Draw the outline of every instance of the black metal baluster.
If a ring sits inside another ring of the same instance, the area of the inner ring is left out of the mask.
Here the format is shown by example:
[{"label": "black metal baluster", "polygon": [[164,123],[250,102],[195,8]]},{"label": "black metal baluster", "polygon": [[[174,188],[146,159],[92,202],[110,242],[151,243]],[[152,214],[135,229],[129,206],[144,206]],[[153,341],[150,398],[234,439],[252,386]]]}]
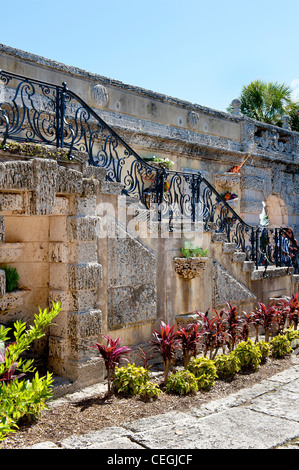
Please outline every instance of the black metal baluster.
[{"label": "black metal baluster", "polygon": [[277,228],[275,228],[274,243],[275,241],[275,264],[277,268],[278,266],[279,249],[280,251],[281,249],[281,245],[279,243],[277,231]]},{"label": "black metal baluster", "polygon": [[256,269],[258,269],[259,262],[258,257],[259,238],[259,228],[256,229],[255,238],[255,257]]}]

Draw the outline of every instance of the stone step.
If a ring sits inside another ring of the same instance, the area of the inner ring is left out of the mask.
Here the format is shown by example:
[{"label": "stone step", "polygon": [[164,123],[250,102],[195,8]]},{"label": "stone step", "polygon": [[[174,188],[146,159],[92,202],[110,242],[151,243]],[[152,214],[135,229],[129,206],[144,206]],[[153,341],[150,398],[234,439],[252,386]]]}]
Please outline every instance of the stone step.
[{"label": "stone step", "polygon": [[212,235],[212,242],[215,243],[225,243],[227,240],[227,235],[224,233],[218,233],[214,232]]},{"label": "stone step", "polygon": [[227,242],[223,243],[223,253],[232,253],[236,252],[237,246],[235,243],[230,243]]},{"label": "stone step", "polygon": [[105,168],[98,167],[90,165],[88,165],[83,168],[83,177],[86,178],[94,178],[103,182],[104,182],[106,177],[107,171]]},{"label": "stone step", "polygon": [[106,194],[122,195],[124,193],[122,193],[124,186],[123,184],[117,182],[113,182],[105,180],[103,181],[102,182],[101,189],[101,193]]},{"label": "stone step", "polygon": [[236,251],[233,253],[233,257],[232,261],[236,263],[244,263],[246,259],[246,253],[245,253],[241,251]]},{"label": "stone step", "polygon": [[250,272],[254,271],[255,267],[255,263],[252,261],[244,261],[243,263],[242,270],[245,272]]},{"label": "stone step", "polygon": [[272,266],[268,266],[266,272],[264,267],[259,267],[258,269],[254,269],[251,274],[251,280],[255,281],[263,279],[265,277],[271,278],[275,278],[294,274],[294,268],[280,267]]}]

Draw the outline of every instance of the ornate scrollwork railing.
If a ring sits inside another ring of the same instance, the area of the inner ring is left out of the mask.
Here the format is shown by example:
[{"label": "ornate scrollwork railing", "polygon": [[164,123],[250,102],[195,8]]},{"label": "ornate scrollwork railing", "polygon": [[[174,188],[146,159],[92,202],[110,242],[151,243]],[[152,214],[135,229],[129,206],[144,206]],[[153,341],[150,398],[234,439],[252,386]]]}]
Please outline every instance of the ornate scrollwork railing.
[{"label": "ornate scrollwork railing", "polygon": [[265,265],[265,271],[270,263],[279,266],[294,266],[298,273],[297,266],[291,253],[294,242],[282,229],[271,229],[251,226],[245,223],[227,202],[219,194],[215,189],[199,172],[193,173],[174,171],[148,164],[89,106],[77,95],[67,88],[66,84],[59,86],[7,72],[0,71],[0,130],[3,134],[2,149],[6,146],[7,139],[23,142],[34,142],[68,149],[69,160],[73,158],[72,151],[77,150],[87,152],[89,156],[89,164],[105,168],[107,180],[122,183],[124,194],[136,198],[147,210],[156,207],[157,222],[167,221],[168,230],[173,230],[174,222],[195,223],[200,222],[206,230],[212,223],[216,233],[223,235],[228,242],[235,243],[237,249],[246,253],[246,259],[255,262],[256,266]]}]

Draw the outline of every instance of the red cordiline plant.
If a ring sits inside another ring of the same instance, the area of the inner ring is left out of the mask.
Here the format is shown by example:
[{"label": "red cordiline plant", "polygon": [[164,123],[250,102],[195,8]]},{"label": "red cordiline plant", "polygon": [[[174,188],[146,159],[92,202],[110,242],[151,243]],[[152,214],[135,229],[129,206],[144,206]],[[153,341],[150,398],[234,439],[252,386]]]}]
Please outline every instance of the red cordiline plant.
[{"label": "red cordiline plant", "polygon": [[251,325],[255,328],[257,328],[258,327],[255,313],[253,312],[243,312],[243,319],[244,321],[242,329],[241,338],[242,341],[247,341],[249,338],[250,331],[250,327]]},{"label": "red cordiline plant", "polygon": [[290,300],[283,300],[283,309],[285,312],[289,321],[290,326],[291,326],[296,330],[297,330],[299,319],[299,302],[297,293],[294,295],[293,293]]},{"label": "red cordiline plant", "polygon": [[160,331],[154,330],[153,335],[154,339],[149,342],[153,345],[153,349],[156,349],[160,354],[163,360],[164,364],[164,381],[166,385],[168,379],[171,363],[173,359],[176,350],[180,349],[180,342],[176,334],[175,329],[175,325],[171,326],[162,321],[161,322]]},{"label": "red cordiline plant", "polygon": [[[2,381],[8,384],[11,380],[15,379],[19,379],[25,375],[24,373],[15,374],[16,371],[18,366],[18,360],[16,360],[10,361],[10,357],[11,355],[9,346],[5,347],[4,342],[0,342],[0,363],[4,364],[7,363],[11,365],[5,369],[4,370],[0,376],[0,382]],[[16,342],[15,342],[11,344],[16,344]]]},{"label": "red cordiline plant", "polygon": [[198,345],[198,341],[201,334],[199,330],[200,326],[198,323],[190,323],[185,326],[178,329],[176,335],[179,340],[181,346],[183,358],[183,362],[185,369],[189,363],[191,356],[196,357],[197,353]]},{"label": "red cordiline plant", "polygon": [[202,334],[204,341],[204,355],[206,358],[208,351],[211,359],[215,357],[220,347],[224,349],[229,337],[229,335],[224,325],[222,317],[223,311],[219,313],[214,309],[214,316],[208,319],[209,309],[204,313],[197,312],[200,317],[201,321],[202,330]]},{"label": "red cordiline plant", "polygon": [[103,345],[98,343],[91,347],[97,348],[102,358],[103,358],[107,373],[108,391],[108,396],[112,395],[111,394],[111,383],[113,379],[115,367],[119,365],[121,359],[123,359],[123,356],[128,353],[131,352],[131,348],[124,346],[120,346],[120,340],[119,336],[115,341],[108,335],[103,335],[103,338],[107,340],[107,345]]},{"label": "red cordiline plant", "polygon": [[147,369],[147,370],[151,367],[149,364],[149,360],[153,358],[153,354],[152,356],[149,351],[147,351],[141,347],[139,345],[138,349],[138,353],[135,354],[142,360],[143,364],[143,368]]},{"label": "red cordiline plant", "polygon": [[244,320],[239,314],[236,306],[233,307],[229,302],[227,302],[228,308],[227,310],[222,310],[222,314],[224,314],[226,318],[223,320],[228,332],[229,336],[229,347],[230,351],[233,351],[236,344],[242,337],[242,329],[244,324]]},{"label": "red cordiline plant", "polygon": [[262,326],[264,328],[265,336],[265,341],[268,343],[271,332],[273,326],[279,324],[279,312],[277,306],[270,304],[267,307],[263,302],[258,302],[259,307],[256,308],[254,312],[256,326],[256,341],[258,341],[258,326]]}]

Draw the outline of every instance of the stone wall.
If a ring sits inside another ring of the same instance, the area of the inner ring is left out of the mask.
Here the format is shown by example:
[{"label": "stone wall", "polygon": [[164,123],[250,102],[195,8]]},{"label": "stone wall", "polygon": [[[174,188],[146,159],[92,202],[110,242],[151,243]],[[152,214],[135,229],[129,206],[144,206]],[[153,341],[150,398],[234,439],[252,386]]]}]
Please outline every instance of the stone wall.
[{"label": "stone wall", "polygon": [[[0,322],[6,325],[18,318],[31,321],[38,307],[48,308],[52,301],[61,302],[63,309],[37,349],[48,354],[50,370],[82,386],[104,378],[103,363],[94,356],[98,353],[90,347],[104,334],[121,337],[123,343],[132,347],[149,340],[160,319],[174,324],[176,319],[196,310],[204,311],[209,308],[224,308],[226,300],[234,303],[242,310],[251,309],[257,300],[266,302],[272,297],[290,294],[298,289],[298,278],[284,269],[270,271],[266,279],[230,244],[214,234],[212,226],[206,233],[193,226],[184,231],[176,230],[171,234],[152,224],[147,223],[148,214],[122,195],[120,184],[105,182],[105,170],[88,166],[86,153],[74,152],[76,162],[70,163],[62,152],[43,147],[37,159],[20,152],[0,151],[0,263],[16,266],[20,274],[20,290],[9,295],[4,292],[4,276],[0,269]],[[128,85],[4,46],[0,44],[0,68],[60,85],[63,81],[84,100],[143,157],[154,155],[171,158],[176,170],[199,171],[221,193],[229,189],[239,195],[234,209],[249,223],[257,224],[264,200],[272,226],[289,225],[296,231],[298,227],[298,134],[258,123],[237,114],[230,115]],[[187,265],[176,269],[174,259],[179,256],[185,238],[209,250],[209,259],[194,267],[195,277],[186,278]],[[249,158],[231,186],[223,177],[228,169],[243,162],[250,153]]]}]

